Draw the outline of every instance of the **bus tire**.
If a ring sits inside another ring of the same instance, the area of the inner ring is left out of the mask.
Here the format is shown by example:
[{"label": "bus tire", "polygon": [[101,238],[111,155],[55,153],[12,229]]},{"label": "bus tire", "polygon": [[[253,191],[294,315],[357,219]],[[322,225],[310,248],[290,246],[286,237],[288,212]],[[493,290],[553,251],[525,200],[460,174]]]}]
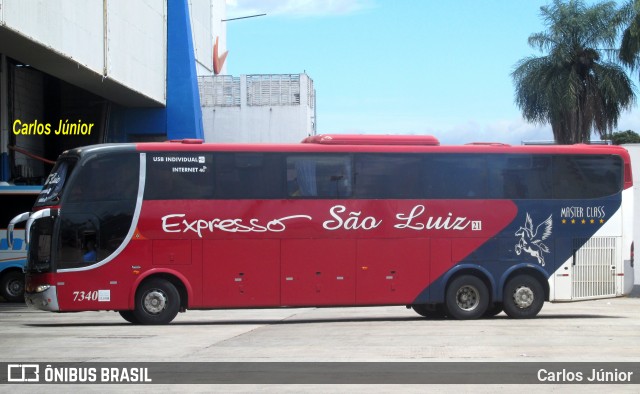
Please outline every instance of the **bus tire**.
[{"label": "bus tire", "polygon": [[0,294],[6,301],[11,302],[24,302],[24,296],[25,278],[23,273],[17,270],[13,270],[5,273],[0,280]]},{"label": "bus tire", "polygon": [[489,306],[484,314],[485,317],[493,317],[504,311],[502,303],[493,303],[495,304]]},{"label": "bus tire", "polygon": [[167,280],[160,278],[152,278],[142,283],[136,293],[135,308],[132,314],[139,324],[152,325],[161,325],[170,323],[175,317],[179,311],[180,305],[180,296],[178,291],[174,285]]},{"label": "bus tire", "polygon": [[545,296],[543,287],[538,280],[528,275],[519,275],[512,278],[506,283],[504,291],[504,299],[503,304],[505,313],[511,318],[524,319],[535,317],[541,309],[544,303]]},{"label": "bus tire", "polygon": [[456,278],[450,283],[446,290],[445,303],[448,315],[456,319],[464,320],[481,318],[488,308],[489,302],[489,292],[484,282],[478,277],[471,275],[464,275]]},{"label": "bus tire", "polygon": [[118,311],[122,318],[126,320],[128,322],[134,324],[139,324],[139,322],[136,318],[134,312],[135,311],[128,310],[124,310],[122,311]]},{"label": "bus tire", "polygon": [[446,316],[443,305],[439,304],[438,305],[428,306],[425,304],[416,304],[412,305],[412,309],[418,314],[426,318],[433,319],[441,319]]}]

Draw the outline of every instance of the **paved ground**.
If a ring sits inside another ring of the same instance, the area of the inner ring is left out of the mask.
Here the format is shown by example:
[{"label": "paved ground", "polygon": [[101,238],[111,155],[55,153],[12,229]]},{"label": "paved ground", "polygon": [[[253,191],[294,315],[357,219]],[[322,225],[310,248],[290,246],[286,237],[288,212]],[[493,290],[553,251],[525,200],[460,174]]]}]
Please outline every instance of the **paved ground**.
[{"label": "paved ground", "polygon": [[[31,310],[17,304],[0,303],[0,345],[2,362],[109,362],[186,361],[193,362],[226,361],[294,362],[341,361],[520,362],[640,362],[640,298],[631,297],[575,303],[546,304],[536,320],[513,320],[500,313],[496,318],[475,321],[427,320],[402,307],[272,309],[256,310],[192,311],[179,315],[169,326],[135,326],[127,323],[115,312],[90,312],[59,314]],[[166,386],[169,391],[221,391],[252,392],[256,390],[274,392],[324,391],[372,392],[369,386],[248,386],[238,385],[218,386]],[[492,392],[498,389],[513,390],[514,386],[448,386],[438,387],[447,391],[466,392]],[[639,392],[639,385],[612,387],[617,392]],[[579,386],[582,392],[602,392],[603,386]],[[424,391],[434,386],[403,386],[404,391]],[[528,391],[548,392],[551,386],[528,386]],[[553,386],[553,391],[574,391],[578,386]],[[135,386],[134,391],[158,390],[158,386]],[[0,387],[15,392],[31,386]],[[374,391],[391,391],[394,386],[378,386]],[[63,392],[70,387],[47,386]],[[104,391],[105,386],[93,386],[95,391]],[[74,386],[85,391],[92,387]]]}]

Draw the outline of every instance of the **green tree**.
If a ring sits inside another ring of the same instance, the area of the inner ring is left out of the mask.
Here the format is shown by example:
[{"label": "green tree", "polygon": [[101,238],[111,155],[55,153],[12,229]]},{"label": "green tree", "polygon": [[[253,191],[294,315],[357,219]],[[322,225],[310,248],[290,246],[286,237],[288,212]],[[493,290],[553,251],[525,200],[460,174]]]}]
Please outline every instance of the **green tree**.
[{"label": "green tree", "polygon": [[589,142],[592,131],[604,137],[615,128],[622,111],[631,107],[635,101],[633,84],[621,66],[604,58],[605,51],[615,47],[618,29],[622,21],[620,11],[613,1],[586,6],[579,0],[554,0],[552,4],[541,7],[541,15],[547,27],[546,31],[529,36],[528,44],[547,55],[526,57],[517,63],[512,75],[516,91],[515,101],[527,121],[551,125],[556,142],[563,144]]},{"label": "green tree", "polygon": [[621,10],[626,20],[625,21],[626,28],[623,30],[622,35],[619,53],[619,58],[623,64],[627,66],[633,71],[640,69],[640,0],[631,0],[626,3]]},{"label": "green tree", "polygon": [[640,143],[640,135],[632,130],[623,131],[615,132],[609,136],[609,140],[610,139],[614,145],[618,145],[632,143]]}]

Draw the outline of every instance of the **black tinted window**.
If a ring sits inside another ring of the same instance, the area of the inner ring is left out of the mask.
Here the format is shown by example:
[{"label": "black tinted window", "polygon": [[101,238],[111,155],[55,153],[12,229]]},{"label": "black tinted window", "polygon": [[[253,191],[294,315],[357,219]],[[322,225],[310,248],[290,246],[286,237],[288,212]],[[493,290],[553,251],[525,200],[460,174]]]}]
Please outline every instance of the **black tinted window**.
[{"label": "black tinted window", "polygon": [[502,155],[490,156],[489,165],[489,174],[491,195],[493,198],[520,199],[547,199],[552,197],[551,156],[531,155],[525,155]]},{"label": "black tinted window", "polygon": [[594,198],[612,195],[620,191],[622,187],[623,162],[618,156],[573,155],[571,156],[555,156],[553,160],[554,168],[553,184],[554,188],[554,198],[561,199],[584,198]]},{"label": "black tinted window", "polygon": [[425,193],[425,198],[442,199],[469,199],[488,198],[488,173],[485,155],[453,154],[438,154],[426,156],[424,164],[425,168],[423,181],[426,188]]},{"label": "black tinted window", "polygon": [[287,157],[287,178],[288,196],[296,198],[312,197],[321,198],[347,198],[352,196],[352,168],[350,155],[319,155],[298,155]]},{"label": "black tinted window", "polygon": [[145,198],[152,200],[187,199],[206,199],[214,197],[213,158],[212,153],[158,152],[149,152],[147,156]]},{"label": "black tinted window", "polygon": [[444,153],[426,154],[366,153],[346,154],[230,152],[210,153],[148,153],[147,162],[146,199],[269,199],[292,198],[428,199],[534,199],[595,198],[614,194],[620,191],[622,183],[622,160],[617,156],[528,154],[474,154]]},{"label": "black tinted window", "polygon": [[284,178],[285,174],[282,155],[278,154],[243,152],[236,153],[217,153],[215,157],[216,198],[223,199],[263,199],[284,198],[285,183]]},{"label": "black tinted window", "polygon": [[76,175],[70,186],[65,192],[65,198],[67,203],[134,199],[137,194],[139,171],[139,156],[135,154],[117,154],[104,157],[94,157],[82,163],[75,171]]},{"label": "black tinted window", "polygon": [[37,197],[35,205],[40,206],[53,205],[58,203],[66,182],[72,171],[75,165],[75,159],[64,159],[58,161],[47,178],[43,186],[42,190]]},{"label": "black tinted window", "polygon": [[124,153],[90,158],[76,166],[74,176],[70,179],[65,191],[60,217],[60,223],[56,263],[60,269],[88,266],[105,259],[121,245],[130,229],[136,204],[139,175],[139,153]]},{"label": "black tinted window", "polygon": [[372,154],[356,155],[355,164],[355,176],[356,180],[354,192],[354,198],[380,198],[413,199],[423,197],[424,187],[421,182],[421,177],[423,169],[423,155]]}]

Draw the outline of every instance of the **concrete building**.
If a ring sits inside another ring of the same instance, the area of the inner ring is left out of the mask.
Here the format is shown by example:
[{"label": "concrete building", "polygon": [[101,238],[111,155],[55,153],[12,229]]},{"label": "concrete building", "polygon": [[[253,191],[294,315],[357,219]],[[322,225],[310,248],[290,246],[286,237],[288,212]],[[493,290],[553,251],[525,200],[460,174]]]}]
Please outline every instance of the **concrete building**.
[{"label": "concrete building", "polygon": [[7,196],[37,193],[57,156],[66,149],[103,142],[160,141],[169,139],[200,138],[210,142],[296,142],[315,133],[315,92],[311,78],[305,74],[228,76],[223,60],[226,49],[226,0],[107,0],[97,1],[75,0],[0,0],[0,205],[15,207],[0,210],[0,228],[15,214],[29,209],[33,199],[21,197],[7,202]]},{"label": "concrete building", "polygon": [[263,142],[280,143],[296,143],[308,136],[316,134],[316,113],[315,92],[312,79],[307,74],[278,74],[274,75],[242,75],[238,77],[223,75],[199,76],[200,99],[202,107],[204,134],[206,142],[232,142],[255,143]]},{"label": "concrete building", "polygon": [[104,142],[158,140],[182,138],[203,138],[203,132],[196,75],[214,74],[213,48],[217,38],[219,52],[226,51],[226,0],[146,0],[134,1],[112,0],[95,1],[77,0],[0,0],[0,184],[7,190],[8,185],[39,185],[52,166],[49,162],[64,150],[72,147]]}]

